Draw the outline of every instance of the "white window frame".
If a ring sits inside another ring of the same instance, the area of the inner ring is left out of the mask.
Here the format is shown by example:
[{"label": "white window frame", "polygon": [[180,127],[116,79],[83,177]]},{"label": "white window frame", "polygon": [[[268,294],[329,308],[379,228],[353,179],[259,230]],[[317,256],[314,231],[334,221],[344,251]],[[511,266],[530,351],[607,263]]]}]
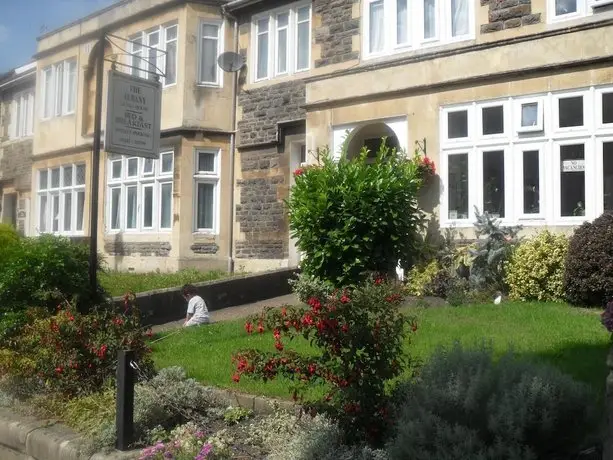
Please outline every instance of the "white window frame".
[{"label": "white window frame", "polygon": [[[544,128],[544,102],[542,98],[529,98],[519,98],[515,100],[515,131],[518,133],[528,133],[543,132]],[[533,126],[522,126],[522,109],[523,105],[527,105],[529,104],[537,104],[537,124]]]},{"label": "white window frame", "polygon": [[[37,234],[51,234],[71,236],[84,236],[85,207],[87,172],[85,164],[81,163],[64,164],[46,168],[37,169],[37,191],[36,212]],[[71,217],[69,229],[64,228],[66,212],[65,205],[67,195],[71,196],[70,210],[68,211]],[[83,210],[82,219],[79,227],[77,218],[78,214],[78,198],[79,194],[83,194]],[[55,220],[53,200],[56,196],[59,200],[57,212],[58,216],[58,229],[53,231],[53,221]],[[45,226],[41,221],[41,207],[42,197],[46,197],[46,205],[47,209]],[[52,171],[59,168],[59,183],[57,187],[54,187],[51,179]],[[78,167],[85,167],[83,183],[77,184],[77,173]],[[65,172],[69,166],[71,169],[71,174],[70,185],[65,185]],[[44,170],[47,175],[47,182],[46,187],[42,188],[41,174]]]},{"label": "white window frame", "polygon": [[602,99],[604,94],[613,94],[613,88],[609,87],[610,88],[596,88],[594,92],[594,98],[593,102],[596,108],[596,113],[594,118],[597,128],[602,129],[609,129],[613,130],[613,122],[609,123],[604,123],[603,118],[603,104]]},{"label": "white window frame", "polygon": [[[106,234],[124,233],[129,234],[152,233],[168,233],[172,231],[173,202],[172,197],[174,190],[174,152],[170,150],[165,150],[160,153],[159,159],[153,160],[153,171],[149,173],[144,173],[144,164],[147,159],[136,157],[114,156],[107,159],[107,188],[105,209],[106,223]],[[170,208],[171,223],[169,227],[162,227],[162,198],[161,193],[163,184],[172,184]],[[128,228],[128,217],[127,213],[128,195],[127,190],[130,186],[137,188],[136,228]],[[145,195],[144,188],[153,187],[152,207],[152,227],[145,226]],[[120,221],[118,228],[113,228],[113,220],[112,197],[113,189],[120,189],[119,210]],[[173,155],[173,164],[170,171],[163,172],[161,165],[163,155]],[[133,176],[128,176],[128,162],[136,160],[138,161],[137,168],[137,174]],[[119,178],[113,178],[113,163],[121,163],[121,174]]]},{"label": "white window frame", "polygon": [[[562,133],[571,133],[585,131],[591,126],[592,120],[588,118],[591,116],[591,112],[588,108],[592,106],[591,102],[592,100],[590,92],[566,92],[564,93],[558,93],[553,95],[552,102],[552,124],[555,131]],[[565,127],[559,127],[559,103],[560,99],[574,98],[572,97],[582,97],[583,107],[583,124],[579,126]]]},{"label": "white window frame", "polygon": [[[509,108],[509,101],[507,99],[480,104],[476,108],[477,123],[475,135],[482,137],[485,140],[489,140],[493,142],[497,142],[502,139],[508,139],[511,128],[511,118],[510,116],[511,112]],[[493,108],[494,107],[503,107],[503,133],[488,134],[488,135],[483,134],[483,109]],[[470,118],[469,120],[469,126],[470,124]]]},{"label": "white window frame", "polygon": [[[194,183],[193,206],[193,214],[194,218],[193,227],[194,234],[219,234],[220,192],[220,181],[221,183],[220,168],[221,152],[220,149],[197,148],[194,153]],[[198,184],[202,183],[214,185],[214,197],[213,224],[211,228],[198,228]],[[214,163],[214,171],[210,172],[202,171],[198,171],[199,159],[199,153],[212,154],[215,156]]]},{"label": "white window frame", "polygon": [[363,58],[368,59],[392,55],[401,52],[466,41],[476,39],[476,20],[475,1],[468,0],[468,34],[452,36],[452,21],[449,0],[436,0],[436,14],[435,33],[433,37],[425,38],[423,1],[408,0],[407,9],[408,13],[407,24],[409,30],[407,42],[399,44],[397,30],[397,0],[384,0],[384,24],[391,25],[385,28],[384,35],[384,45],[381,51],[370,52],[370,4],[380,0],[364,0],[362,8],[363,28],[362,40]]},{"label": "white window frame", "polygon": [[470,226],[472,221],[472,215],[474,211],[473,204],[477,202],[479,198],[476,194],[475,188],[469,185],[478,180],[476,170],[470,166],[476,161],[477,154],[474,148],[460,148],[456,147],[448,150],[440,157],[440,172],[444,184],[446,184],[449,171],[449,157],[456,155],[466,155],[468,163],[468,197],[467,218],[449,218],[449,208],[448,191],[445,185],[441,186],[441,204],[440,208],[441,218],[440,216],[441,223],[446,222],[451,223],[448,225]]},{"label": "white window frame", "polygon": [[[168,43],[176,43],[175,74],[175,82],[167,83],[165,77],[159,77],[164,89],[177,85],[179,64],[179,31],[178,22],[174,21],[157,26],[153,28],[141,31],[129,37],[130,43],[130,54],[127,58],[127,63],[132,66],[129,73],[145,79],[155,79],[148,71],[149,65],[150,38],[153,34],[158,33],[158,44],[152,47],[163,52],[156,54],[157,67],[156,72],[166,73],[167,48]],[[172,28],[176,28],[176,39],[167,39],[167,31]],[[140,50],[135,51],[135,41],[139,39]],[[140,59],[140,66],[135,60]],[[134,69],[133,67],[139,68],[140,70]]]},{"label": "white window frame", "polygon": [[[594,152],[594,144],[591,138],[581,138],[560,140],[552,142],[553,177],[553,211],[554,219],[559,222],[563,221],[568,224],[580,225],[585,221],[591,219],[588,216],[598,217],[594,215],[596,207],[594,201],[594,196],[589,196],[595,194],[589,192],[595,192],[594,188],[590,189],[589,184],[594,184],[593,172]],[[561,151],[560,147],[570,145],[576,145],[578,144],[584,144],[584,154],[585,168],[584,172],[585,180],[585,211],[584,216],[561,216],[561,194],[559,191],[561,186],[560,167],[560,161]],[[601,170],[599,175],[603,175]],[[601,188],[598,193],[602,191]]]},{"label": "white window frame", "polygon": [[[42,101],[40,115],[40,119],[45,120],[75,114],[77,104],[77,100],[79,81],[79,75],[77,58],[75,57],[54,64],[45,68],[41,71],[42,91]],[[71,74],[69,70],[74,64],[74,87],[70,87]],[[51,79],[50,85],[52,93],[51,97],[47,93],[47,81]],[[70,107],[71,97],[74,106]],[[61,80],[58,80],[58,74],[61,75]],[[51,107],[46,106],[48,102]]]},{"label": "white window frame", "polygon": [[[478,127],[470,122],[475,117],[475,104],[469,104],[471,105],[453,106],[442,108],[440,112],[441,134],[441,143],[457,145],[471,144],[477,128]],[[449,113],[460,112],[462,111],[467,111],[467,136],[460,138],[448,138],[449,117],[448,119]]]},{"label": "white window frame", "polygon": [[[217,27],[217,51],[216,60],[225,49],[224,40],[225,28],[222,20],[202,19],[199,23],[197,51],[198,53],[197,66],[197,81],[199,86],[212,87],[223,87],[223,70],[215,63],[217,69],[216,76],[216,81],[213,82],[205,81],[201,74],[201,66],[203,57],[202,54],[202,42],[205,38],[203,35],[203,26],[208,25]],[[208,39],[212,39],[212,37],[205,37]]]},{"label": "white window frame", "polygon": [[[538,142],[536,143],[517,143],[513,154],[517,155],[517,159],[513,161],[515,180],[513,184],[515,190],[519,192],[519,198],[515,203],[516,207],[515,212],[520,223],[529,225],[532,222],[546,220],[546,208],[548,203],[545,200],[547,186],[546,177],[546,158],[549,157],[549,144],[544,142]],[[539,212],[530,214],[524,213],[524,179],[523,172],[524,152],[529,151],[537,151],[539,164]]]},{"label": "white window frame", "polygon": [[556,15],[555,4],[556,6],[556,0],[547,0],[548,20],[549,23],[557,23],[591,16],[598,13],[597,9],[601,7],[613,5],[613,0],[577,0],[577,10],[576,12],[559,15]]},{"label": "white window frame", "polygon": [[35,108],[34,110],[35,93],[33,89],[17,92],[10,103],[10,108],[9,139],[18,139],[28,137],[33,135],[34,118]]},{"label": "white window frame", "polygon": [[[270,80],[279,77],[292,75],[305,72],[311,69],[312,51],[311,46],[313,35],[313,18],[312,5],[310,1],[302,1],[278,8],[259,14],[253,16],[251,20],[251,41],[253,64],[254,62],[251,81],[256,82]],[[308,67],[303,68],[298,68],[298,10],[309,7]],[[288,56],[287,63],[287,69],[283,72],[278,72],[277,66],[278,58],[278,38],[277,17],[284,13],[289,13],[289,22],[287,28],[287,52]],[[268,48],[267,52],[268,58],[266,76],[258,77],[257,73],[259,56],[258,37],[260,34],[258,31],[258,21],[264,19],[268,19]]]}]

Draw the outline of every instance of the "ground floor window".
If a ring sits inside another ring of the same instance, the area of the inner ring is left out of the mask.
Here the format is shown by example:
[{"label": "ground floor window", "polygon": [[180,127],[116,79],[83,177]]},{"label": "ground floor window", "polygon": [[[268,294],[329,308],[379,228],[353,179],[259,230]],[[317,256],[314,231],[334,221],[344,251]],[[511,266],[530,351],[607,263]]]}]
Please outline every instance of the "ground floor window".
[{"label": "ground floor window", "polygon": [[83,233],[83,226],[85,202],[85,164],[69,164],[66,165],[38,170],[37,213],[38,217],[37,226],[38,233],[50,233],[68,235],[78,235]]},{"label": "ground floor window", "polygon": [[147,159],[135,157],[111,157],[108,161],[106,213],[107,219],[107,231],[112,232],[126,231],[130,232],[170,231],[172,227],[172,205],[174,156],[173,151],[161,153],[159,159]]},{"label": "ground floor window", "polygon": [[220,168],[219,164],[220,156],[219,150],[214,150],[202,149],[196,151],[195,156],[194,189],[195,189],[194,198],[194,232],[214,233],[218,233],[219,195]]},{"label": "ground floor window", "polygon": [[571,91],[521,96],[442,107],[440,112],[441,160],[441,224],[446,225],[473,225],[475,208],[501,219],[505,224],[544,225],[574,225],[596,217],[604,211],[613,211],[613,98],[613,87],[591,87]]}]

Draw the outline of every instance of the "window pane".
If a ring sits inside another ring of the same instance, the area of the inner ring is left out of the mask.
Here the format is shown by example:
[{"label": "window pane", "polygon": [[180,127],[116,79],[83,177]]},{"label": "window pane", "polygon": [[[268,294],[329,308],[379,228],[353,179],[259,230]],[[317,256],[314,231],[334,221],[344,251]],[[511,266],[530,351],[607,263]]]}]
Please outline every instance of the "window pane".
[{"label": "window pane", "polygon": [[424,0],[424,31],[423,38],[426,39],[434,38],[436,34],[436,19],[437,15],[436,6],[436,0]]},{"label": "window pane", "polygon": [[47,118],[51,117],[53,115],[54,97],[54,92],[53,69],[51,68],[45,70],[44,75],[45,94],[44,107],[44,117]]},{"label": "window pane", "polygon": [[140,70],[143,64],[141,58],[143,48],[141,42],[142,44],[142,39],[139,34],[138,38],[132,38],[132,67],[131,71],[132,75],[136,76],[140,76]]},{"label": "window pane", "polygon": [[200,74],[201,82],[208,83],[217,83],[217,64],[218,42],[218,26],[215,25],[203,24],[203,36],[201,45]]},{"label": "window pane", "polygon": [[170,26],[166,28],[166,39],[167,41],[176,39],[177,37],[177,27],[176,25],[174,26]]},{"label": "window pane", "polygon": [[112,162],[112,178],[115,179],[120,179],[122,174],[122,164],[121,160],[117,160]]},{"label": "window pane", "polygon": [[[297,27],[297,70],[302,70],[310,67],[310,31],[310,22],[309,20],[310,10],[309,6],[298,10],[299,21],[300,21]],[[301,19],[302,16],[305,19]]]},{"label": "window pane", "polygon": [[64,226],[63,231],[71,231],[72,206],[72,194],[73,193],[69,192],[64,195]]},{"label": "window pane", "polygon": [[521,126],[524,127],[538,126],[538,102],[532,103],[526,103],[521,105]]},{"label": "window pane", "polygon": [[126,226],[128,229],[132,229],[136,228],[137,224],[137,189],[136,185],[131,187],[127,187],[127,222]]},{"label": "window pane", "polygon": [[396,0],[397,13],[396,30],[397,44],[404,44],[408,42],[409,35],[408,34],[408,27],[407,0]]},{"label": "window pane", "polygon": [[540,211],[540,179],[539,150],[534,150],[532,151],[523,151],[523,162],[523,214],[538,214]]},{"label": "window pane", "polygon": [[602,123],[604,124],[613,123],[613,93],[602,93]]},{"label": "window pane", "polygon": [[63,168],[63,186],[67,187],[72,185],[73,174],[73,170],[72,165],[71,166],[67,166]]},{"label": "window pane", "polygon": [[565,127],[582,126],[584,122],[583,111],[583,96],[576,96],[578,97],[563,98],[559,99],[559,128]]},{"label": "window pane", "polygon": [[60,64],[55,67],[55,115],[57,116],[61,115],[62,111],[63,92],[64,78],[64,71],[63,66],[64,65]]},{"label": "window pane", "polygon": [[199,152],[198,157],[198,172],[215,172],[215,154],[207,152]]},{"label": "window pane", "polygon": [[115,230],[120,228],[120,212],[121,192],[121,188],[115,188],[111,190],[111,229]]},{"label": "window pane", "polygon": [[153,164],[153,159],[149,158],[145,158],[144,161],[143,170],[144,174],[149,174],[153,173],[153,168],[154,162]]},{"label": "window pane", "polygon": [[451,11],[452,33],[453,37],[465,35],[469,34],[469,0],[451,0]]},{"label": "window pane", "polygon": [[59,195],[54,195],[52,198],[52,231],[55,232],[59,232],[60,212],[60,199]]},{"label": "window pane", "polygon": [[584,153],[585,147],[582,143],[575,145],[560,146],[560,185],[561,207],[561,216],[585,216],[585,176]]},{"label": "window pane", "polygon": [[448,198],[449,206],[448,217],[451,219],[468,219],[468,154],[457,154],[448,156]]},{"label": "window pane", "polygon": [[65,112],[70,113],[75,110],[76,100],[77,78],[77,66],[76,61],[70,61],[67,65],[67,92]]},{"label": "window pane", "polygon": [[451,112],[448,113],[448,139],[459,138],[463,138],[468,137],[468,116],[467,111],[463,111]]},{"label": "window pane", "polygon": [[167,173],[172,172],[173,168],[173,154],[171,153],[166,153],[161,156],[162,161],[161,172],[163,173]]},{"label": "window pane", "polygon": [[287,72],[288,52],[288,35],[289,13],[285,13],[277,16],[277,73],[283,73]]},{"label": "window pane", "polygon": [[46,190],[48,186],[48,171],[46,170],[41,170],[39,173],[39,189],[42,190]]},{"label": "window pane", "polygon": [[57,168],[51,171],[51,187],[54,188],[58,188],[60,185],[60,170],[61,169]]},{"label": "window pane", "polygon": [[77,185],[84,185],[85,183],[85,166],[86,165],[82,164],[76,166],[75,183]]},{"label": "window pane", "polygon": [[172,197],[172,183],[161,184],[161,211],[160,228],[171,228]]},{"label": "window pane", "polygon": [[266,78],[268,75],[268,51],[269,47],[268,30],[269,19],[263,19],[258,21],[257,30],[258,30],[257,43],[257,56],[258,54],[257,62],[256,79]]},{"label": "window pane", "polygon": [[577,0],[555,0],[555,12],[556,16],[558,15],[562,15],[577,12]]},{"label": "window pane", "polygon": [[143,225],[144,227],[149,228],[153,227],[153,186],[148,186],[143,188],[144,194],[144,202]]},{"label": "window pane", "polygon": [[174,41],[166,44],[166,57],[165,70],[166,74],[165,79],[165,84],[168,85],[176,83],[177,69],[177,43],[178,42]]},{"label": "window pane", "polygon": [[205,183],[197,183],[198,190],[197,195],[197,229],[213,229],[214,198],[214,193],[215,187],[213,184]]},{"label": "window pane", "polygon": [[484,212],[487,212],[494,217],[505,217],[505,195],[504,190],[505,186],[504,175],[504,151],[483,152],[483,206]]},{"label": "window pane", "polygon": [[306,145],[301,145],[300,148],[300,162],[301,164],[306,163],[307,159],[307,156]]},{"label": "window pane", "polygon": [[47,213],[48,199],[47,195],[41,195],[39,203],[39,232],[42,233],[47,231]]},{"label": "window pane", "polygon": [[603,187],[604,209],[606,211],[613,211],[613,142],[605,142],[603,145]]},{"label": "window pane", "polygon": [[495,107],[486,107],[482,109],[482,115],[483,135],[488,135],[504,133],[504,110],[503,106],[497,106]]},{"label": "window pane", "polygon": [[138,158],[132,158],[128,159],[128,167],[127,165],[128,170],[127,173],[128,177],[133,177],[138,175]]},{"label": "window pane", "polygon": [[77,202],[76,225],[76,231],[82,231],[83,229],[84,208],[85,200],[85,192],[80,190],[77,194]]},{"label": "window pane", "polygon": [[384,4],[383,0],[370,3],[369,20],[370,20],[369,41],[369,51],[372,53],[383,51],[384,47],[384,35],[385,31],[384,22]]}]

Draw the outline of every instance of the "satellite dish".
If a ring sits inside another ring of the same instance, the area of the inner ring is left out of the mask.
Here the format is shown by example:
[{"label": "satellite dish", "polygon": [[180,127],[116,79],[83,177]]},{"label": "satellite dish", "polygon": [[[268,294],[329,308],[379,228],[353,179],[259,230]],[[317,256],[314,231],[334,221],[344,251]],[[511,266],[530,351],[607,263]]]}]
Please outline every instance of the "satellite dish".
[{"label": "satellite dish", "polygon": [[241,55],[237,53],[233,52],[225,52],[220,54],[218,58],[218,64],[224,71],[229,72],[236,72],[242,69],[245,64],[245,58]]}]

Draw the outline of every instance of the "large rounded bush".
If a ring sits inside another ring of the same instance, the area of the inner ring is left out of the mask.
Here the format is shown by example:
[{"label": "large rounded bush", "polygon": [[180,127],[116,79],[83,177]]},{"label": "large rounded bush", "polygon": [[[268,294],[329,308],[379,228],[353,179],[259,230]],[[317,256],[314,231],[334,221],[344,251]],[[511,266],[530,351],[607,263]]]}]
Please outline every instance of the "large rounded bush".
[{"label": "large rounded bush", "polygon": [[564,270],[568,247],[568,238],[562,234],[555,234],[548,231],[543,231],[537,235],[522,242],[513,252],[505,270],[505,281],[509,288],[510,297],[517,300],[528,301],[532,300],[543,301],[564,301]]},{"label": "large rounded bush", "polygon": [[474,350],[465,350],[458,345],[448,351],[440,349],[422,370],[419,380],[403,385],[396,395],[398,407],[396,430],[388,446],[391,460],[426,460],[435,459],[458,460],[472,459],[495,460],[516,460],[572,458],[593,440],[589,438],[598,424],[598,414],[593,403],[595,399],[586,386],[561,373],[555,368],[519,360],[508,354],[495,364],[491,349],[484,347]]},{"label": "large rounded bush", "polygon": [[570,240],[566,263],[564,279],[564,290],[568,301],[574,305],[595,306],[603,307],[613,296],[613,214],[605,213],[590,223],[586,222],[576,230]]}]

